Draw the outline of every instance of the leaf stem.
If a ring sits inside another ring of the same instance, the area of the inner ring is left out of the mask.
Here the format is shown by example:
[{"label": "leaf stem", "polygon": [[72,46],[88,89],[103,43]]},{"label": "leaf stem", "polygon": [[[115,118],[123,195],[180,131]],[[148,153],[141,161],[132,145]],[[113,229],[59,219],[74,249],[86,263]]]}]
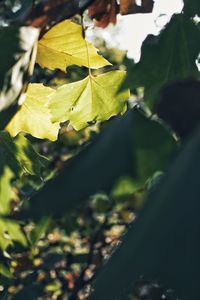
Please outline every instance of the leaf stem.
[{"label": "leaf stem", "polygon": [[88,72],[89,76],[92,76],[90,65],[90,61],[89,52],[88,43],[87,43],[85,35],[86,29],[84,26],[83,17],[82,18],[81,22],[82,24],[83,38],[84,38],[86,50],[87,60],[88,68]]}]

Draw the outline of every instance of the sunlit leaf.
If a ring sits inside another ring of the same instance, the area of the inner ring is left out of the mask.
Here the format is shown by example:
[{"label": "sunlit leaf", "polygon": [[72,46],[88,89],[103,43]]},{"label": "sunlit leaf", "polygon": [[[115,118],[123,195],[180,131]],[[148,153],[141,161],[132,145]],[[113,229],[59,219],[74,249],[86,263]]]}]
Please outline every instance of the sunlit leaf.
[{"label": "sunlit leaf", "polygon": [[30,84],[28,88],[27,95],[25,100],[20,109],[10,122],[7,127],[7,131],[12,135],[10,136],[16,136],[18,133],[23,132],[28,133],[35,137],[43,139],[46,138],[53,141],[57,140],[58,132],[60,127],[58,123],[51,123],[51,116],[48,108],[48,104],[50,96],[54,93],[53,89],[46,87],[41,84]]},{"label": "sunlit leaf", "polygon": [[37,61],[40,66],[45,67],[52,70],[59,69],[65,72],[67,67],[67,66],[74,65],[84,66],[92,68],[97,69],[110,64],[109,62],[97,53],[97,49],[93,47],[91,43],[86,42],[83,37],[82,26],[79,25],[69,20],[66,20],[56,25],[47,32],[38,43],[38,48]]},{"label": "sunlit leaf", "polygon": [[7,214],[10,212],[10,203],[12,195],[11,186],[10,187],[10,182],[13,176],[13,174],[11,170],[7,167],[4,167],[2,171],[0,173],[0,215]]},{"label": "sunlit leaf", "polygon": [[49,106],[52,116],[52,122],[61,122],[69,120],[72,126],[77,130],[79,130],[87,126],[90,122],[97,121],[104,121],[117,114],[122,113],[126,110],[126,101],[129,97],[129,91],[127,90],[122,93],[117,94],[119,88],[125,76],[125,71],[113,71],[97,76],[89,76],[83,80],[65,85],[59,88],[51,98]]},{"label": "sunlit leaf", "polygon": [[14,241],[18,242],[24,246],[26,246],[27,243],[25,237],[20,228],[20,225],[16,222],[12,220],[1,217],[0,218],[0,247],[2,250],[6,250],[8,246],[9,246],[14,244]]}]

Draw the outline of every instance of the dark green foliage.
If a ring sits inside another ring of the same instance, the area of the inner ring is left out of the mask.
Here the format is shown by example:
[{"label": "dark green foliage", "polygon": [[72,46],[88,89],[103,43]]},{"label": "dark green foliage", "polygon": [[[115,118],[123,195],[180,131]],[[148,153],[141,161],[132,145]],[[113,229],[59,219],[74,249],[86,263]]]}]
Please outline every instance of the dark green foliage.
[{"label": "dark green foliage", "polygon": [[183,14],[179,14],[172,17],[171,21],[167,24],[165,29],[157,36],[149,35],[143,43],[141,57],[140,61],[132,67],[127,77],[127,80],[124,85],[125,86],[129,85],[132,81],[132,88],[144,87],[144,95],[145,99],[151,107],[154,106],[156,101],[158,101],[158,93],[162,86],[170,82],[183,79],[194,78],[198,78],[199,76],[196,64],[196,60],[200,51],[200,32],[199,30],[192,20],[187,20]]},{"label": "dark green foliage", "polygon": [[35,246],[37,243],[42,237],[45,233],[50,223],[50,218],[43,217],[41,220],[39,220],[34,229],[30,234],[29,238],[32,245],[33,246]]},{"label": "dark green foliage", "polygon": [[47,164],[47,160],[36,152],[32,146],[31,142],[22,135],[20,135],[14,139],[5,131],[0,131],[0,150],[4,154],[4,158],[6,165],[8,165],[10,169],[14,172],[17,177],[23,174],[21,173],[26,173],[32,175],[41,176],[41,171]]},{"label": "dark green foliage", "polygon": [[79,154],[67,162],[65,169],[61,174],[51,181],[29,201],[29,215],[32,217],[39,217],[45,214],[56,215],[60,215],[75,207],[94,193],[103,190],[109,192],[117,179],[122,175],[131,175],[135,186],[135,190],[143,187],[146,181],[154,172],[163,170],[170,158],[175,148],[175,142],[171,136],[158,122],[151,120],[143,115],[134,108],[125,115],[110,122],[94,142]]},{"label": "dark green foliage", "polygon": [[161,91],[161,98],[157,105],[155,110],[160,118],[166,121],[177,134],[182,138],[186,138],[192,133],[199,123],[200,109],[200,81],[191,80],[189,81],[179,81],[168,85],[164,87]]},{"label": "dark green foliage", "polygon": [[97,278],[93,293],[90,299],[93,300],[107,299],[111,300],[118,299],[125,293],[130,292],[131,284],[136,282],[142,274],[147,279],[159,279],[171,288],[174,288],[181,300],[186,300],[190,299],[195,300],[199,299],[200,290],[199,281],[200,271],[199,266],[200,262],[199,257],[200,245],[199,238],[199,203],[200,191],[199,187],[200,153],[200,135],[198,129],[196,134],[186,146],[178,158],[173,164],[157,188],[148,198],[138,218],[123,239],[121,245],[106,264]]},{"label": "dark green foliage", "polygon": [[190,17],[194,17],[196,15],[200,16],[200,2],[197,0],[184,0],[184,12],[186,16]]}]

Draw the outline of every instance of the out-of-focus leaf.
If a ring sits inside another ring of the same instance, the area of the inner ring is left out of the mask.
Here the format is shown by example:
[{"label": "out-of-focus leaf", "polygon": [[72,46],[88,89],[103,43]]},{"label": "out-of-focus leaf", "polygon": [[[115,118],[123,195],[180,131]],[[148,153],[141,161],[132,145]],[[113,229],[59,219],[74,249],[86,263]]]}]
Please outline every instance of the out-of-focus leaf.
[{"label": "out-of-focus leaf", "polygon": [[46,138],[53,141],[57,140],[58,132],[60,127],[59,123],[51,123],[51,116],[48,108],[48,104],[50,97],[54,92],[54,90],[48,87],[46,87],[41,84],[29,84],[27,92],[26,99],[17,113],[10,122],[6,128],[6,129],[12,136],[16,136],[19,132],[23,132],[28,133],[35,137],[43,139]]},{"label": "out-of-focus leaf", "polygon": [[8,278],[13,278],[13,276],[11,272],[8,267],[1,263],[0,264],[0,274],[5,277]]},{"label": "out-of-focus leaf", "polygon": [[2,171],[1,173],[0,171],[0,215],[7,214],[10,212],[10,203],[12,195],[11,189],[10,182],[13,176],[13,174],[11,170],[7,167],[4,167]]},{"label": "out-of-focus leaf", "polygon": [[171,84],[166,85],[160,92],[160,99],[158,103],[155,108],[157,115],[163,120],[183,139],[187,137],[192,133],[199,123],[200,119],[200,80],[185,80],[183,81],[177,81]]},{"label": "out-of-focus leaf", "polygon": [[121,93],[117,94],[119,88],[125,76],[125,71],[113,71],[97,76],[92,76],[90,75],[83,80],[77,82],[64,85],[57,89],[56,93],[53,94],[49,103],[49,108],[51,112],[53,122],[61,122],[69,120],[72,126],[77,130],[79,130],[87,126],[90,122],[97,121],[104,121],[117,114],[122,113],[126,110],[126,101],[129,97],[129,91],[127,90]]},{"label": "out-of-focus leaf", "polygon": [[1,64],[0,73],[0,111],[4,110],[14,102],[20,95],[23,91],[28,79],[28,75],[32,72],[35,59],[36,50],[35,46],[38,38],[39,32],[37,29],[30,27],[20,27],[13,26],[9,27],[0,28],[0,41],[1,45],[0,52],[0,66]]},{"label": "out-of-focus leaf", "polygon": [[36,226],[32,232],[31,231],[30,238],[31,244],[34,246],[40,239],[47,229],[49,225],[50,221],[50,218],[45,217],[43,218],[38,222],[37,222]]},{"label": "out-of-focus leaf", "polygon": [[95,1],[93,0],[79,0],[79,6],[80,10],[84,10]]},{"label": "out-of-focus leaf", "polygon": [[9,245],[10,246],[14,246],[14,242],[19,242],[21,245],[26,246],[27,244],[25,237],[20,228],[20,225],[16,222],[12,220],[1,217],[0,218],[0,247],[3,251],[7,249]]},{"label": "out-of-focus leaf", "polygon": [[0,4],[0,27],[3,26],[7,26],[11,24],[11,23],[23,21],[33,6],[33,0],[11,0],[9,1],[1,1]]},{"label": "out-of-focus leaf", "polygon": [[190,17],[194,17],[196,15],[200,16],[200,1],[196,0],[184,0],[184,13]]},{"label": "out-of-focus leaf", "polygon": [[82,26],[79,25],[69,20],[66,20],[52,27],[42,38],[39,42],[38,45],[37,62],[41,67],[45,67],[52,70],[59,69],[65,72],[67,67],[67,66],[74,65],[84,66],[92,68],[97,69],[110,64],[109,62],[97,53],[97,49],[94,47],[83,38]]},{"label": "out-of-focus leaf", "polygon": [[200,176],[200,131],[198,130],[195,135],[184,148],[177,159],[146,201],[144,206],[137,219],[124,238],[121,245],[115,252],[109,261],[105,265],[97,278],[94,288],[94,292],[90,298],[92,300],[109,299],[109,300],[121,298],[123,294],[127,294],[142,274],[147,279],[159,279],[170,288],[174,289],[178,297],[183,300],[194,299],[198,299],[200,292],[199,280],[200,274],[199,266],[200,262],[199,254],[200,250],[200,242],[199,238],[200,230],[200,221],[199,216],[200,204],[199,200],[200,196],[199,180]]},{"label": "out-of-focus leaf", "polygon": [[141,5],[137,5],[136,0],[121,0],[120,3],[120,14],[124,15],[131,14],[144,13],[148,13],[152,12],[153,8],[154,2],[153,0],[143,0],[141,1]]},{"label": "out-of-focus leaf", "polygon": [[82,14],[83,12],[93,0],[47,0],[43,0],[38,3],[34,3],[36,4],[26,19],[26,24],[40,28],[42,31],[46,31],[47,27],[47,25],[50,25],[55,24],[65,19],[69,19],[77,14]]},{"label": "out-of-focus leaf", "polygon": [[117,118],[108,125],[97,138],[94,142],[73,158],[67,162],[65,169],[54,179],[49,182],[28,202],[29,206],[27,213],[32,217],[40,217],[44,215],[62,215],[69,210],[74,208],[89,197],[99,191],[109,192],[118,178],[123,174],[132,176],[134,181],[138,188],[144,185],[145,181],[156,171],[163,169],[170,158],[175,148],[175,142],[171,136],[160,124],[155,121],[148,119],[136,110],[131,110],[122,117]]},{"label": "out-of-focus leaf", "polygon": [[88,15],[94,19],[95,23],[95,25],[104,28],[108,26],[111,23],[115,24],[117,21],[117,15],[120,11],[120,14],[124,15],[131,14],[144,13],[148,13],[152,12],[153,6],[153,0],[143,0],[141,1],[141,5],[137,5],[136,1],[134,0],[121,0],[119,5],[117,0],[96,0],[90,7],[89,5],[88,14]]},{"label": "out-of-focus leaf", "polygon": [[112,188],[111,194],[112,198],[119,199],[121,198],[124,199],[128,196],[132,195],[137,189],[138,187],[138,185],[134,182],[132,177],[128,176],[122,176],[114,185],[113,190]]},{"label": "out-of-focus leaf", "polygon": [[29,140],[22,135],[18,135],[14,140],[6,131],[1,131],[0,134],[0,148],[3,152],[5,157],[5,162],[16,175],[21,175],[23,171],[24,172],[27,173],[31,175],[35,175],[39,176],[41,175],[41,171],[46,165],[47,161],[44,157],[39,155],[34,149]]},{"label": "out-of-focus leaf", "polygon": [[117,17],[118,9],[119,11],[118,6],[116,0],[96,0],[90,7],[89,5],[88,14],[89,16],[95,19],[95,25],[103,28],[107,27],[110,23],[116,24],[117,20],[116,15]]},{"label": "out-of-focus leaf", "polygon": [[196,63],[196,60],[200,51],[200,32],[196,25],[192,21],[185,18],[184,15],[180,14],[173,17],[159,36],[149,35],[143,43],[142,48],[141,58],[139,62],[133,66],[131,71],[127,74],[128,78],[124,85],[126,89],[130,82],[132,82],[132,88],[143,87],[145,88],[145,100],[152,106],[157,100],[158,92],[163,85],[171,81],[190,78],[191,77],[198,78],[199,74]]},{"label": "out-of-focus leaf", "polygon": [[13,295],[12,299],[15,300],[20,300],[24,299],[29,300],[34,300],[40,298],[44,296],[43,287],[43,285],[38,283],[33,282],[32,284],[28,286],[24,286],[17,294]]}]

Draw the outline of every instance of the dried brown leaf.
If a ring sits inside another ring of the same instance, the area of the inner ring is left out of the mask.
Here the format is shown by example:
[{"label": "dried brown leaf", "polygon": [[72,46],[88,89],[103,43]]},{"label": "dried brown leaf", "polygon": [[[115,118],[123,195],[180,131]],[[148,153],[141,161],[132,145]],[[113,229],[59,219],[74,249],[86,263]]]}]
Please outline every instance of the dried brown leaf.
[{"label": "dried brown leaf", "polygon": [[148,13],[152,12],[153,8],[154,2],[153,0],[142,0],[142,4],[141,6],[137,5],[135,0],[121,0],[120,3],[120,14],[123,15],[131,14],[142,13]]},{"label": "dried brown leaf", "polygon": [[116,16],[119,10],[117,5],[116,0],[97,0],[89,7],[88,11],[88,15],[93,18],[95,19],[95,25],[99,27],[105,28],[106,27],[111,23],[115,24],[116,22]]}]

